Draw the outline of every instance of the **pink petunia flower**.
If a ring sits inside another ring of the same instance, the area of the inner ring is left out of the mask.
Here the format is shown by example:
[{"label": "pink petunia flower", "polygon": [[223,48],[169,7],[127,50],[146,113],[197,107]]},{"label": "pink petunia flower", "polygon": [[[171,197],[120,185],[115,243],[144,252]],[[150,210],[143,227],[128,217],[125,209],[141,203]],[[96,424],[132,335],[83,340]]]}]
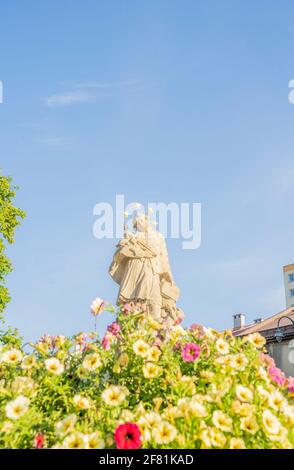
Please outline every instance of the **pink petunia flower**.
[{"label": "pink petunia flower", "polygon": [[123,305],[122,308],[123,313],[128,314],[126,313],[132,312],[133,308],[133,305],[131,303],[127,303]]},{"label": "pink petunia flower", "polygon": [[119,333],[121,329],[120,325],[116,322],[114,322],[109,325],[108,324],[107,330],[109,333],[115,336]]},{"label": "pink petunia flower", "polygon": [[268,367],[275,367],[275,362],[274,360],[269,354],[261,353],[260,356],[262,362]]},{"label": "pink petunia flower", "polygon": [[292,376],[288,377],[287,382],[288,391],[291,393],[294,393],[294,377],[290,377]]},{"label": "pink petunia flower", "polygon": [[103,348],[103,349],[108,350],[109,350],[111,345],[110,339],[106,334],[102,339],[101,343]]},{"label": "pink petunia flower", "polygon": [[199,345],[194,343],[188,343],[183,347],[182,352],[182,358],[187,362],[193,362],[199,357],[201,349]]},{"label": "pink petunia flower", "polygon": [[194,323],[190,326],[189,330],[199,337],[202,337],[204,334],[204,330],[203,326],[199,324]]},{"label": "pink petunia flower", "polygon": [[275,367],[270,367],[268,370],[270,376],[273,382],[274,382],[282,386],[285,385],[285,384],[287,380],[283,372],[279,368]]}]

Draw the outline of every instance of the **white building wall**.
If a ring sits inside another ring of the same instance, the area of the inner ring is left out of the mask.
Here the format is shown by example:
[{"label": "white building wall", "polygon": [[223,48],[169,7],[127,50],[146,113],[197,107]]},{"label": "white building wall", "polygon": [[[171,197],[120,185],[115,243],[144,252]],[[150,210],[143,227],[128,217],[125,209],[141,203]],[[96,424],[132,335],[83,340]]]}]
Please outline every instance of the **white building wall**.
[{"label": "white building wall", "polygon": [[289,376],[294,377],[294,339],[285,341],[278,343],[271,343],[266,346],[269,353],[274,359],[277,366],[282,369],[285,374],[289,377]]}]

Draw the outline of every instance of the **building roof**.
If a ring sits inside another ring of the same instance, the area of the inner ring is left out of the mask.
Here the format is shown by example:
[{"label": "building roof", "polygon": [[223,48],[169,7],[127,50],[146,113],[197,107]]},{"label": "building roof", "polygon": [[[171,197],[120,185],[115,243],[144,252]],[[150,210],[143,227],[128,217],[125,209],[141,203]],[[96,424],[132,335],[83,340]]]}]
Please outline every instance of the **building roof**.
[{"label": "building roof", "polygon": [[277,327],[279,319],[282,318],[279,325],[286,333],[292,335],[294,332],[294,327],[290,320],[282,317],[287,316],[294,321],[294,306],[289,308],[255,323],[233,330],[233,334],[236,336],[242,336],[257,332],[258,332],[269,338],[273,337]]},{"label": "building roof", "polygon": [[284,272],[293,271],[294,269],[294,264],[290,264],[285,266],[284,265],[283,270]]}]

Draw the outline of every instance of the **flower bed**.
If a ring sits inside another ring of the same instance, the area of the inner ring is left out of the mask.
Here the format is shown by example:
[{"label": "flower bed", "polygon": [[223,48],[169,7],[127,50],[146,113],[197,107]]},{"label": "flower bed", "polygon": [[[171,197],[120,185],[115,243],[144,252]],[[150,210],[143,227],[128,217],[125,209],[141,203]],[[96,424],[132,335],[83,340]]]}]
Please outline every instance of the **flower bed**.
[{"label": "flower bed", "polygon": [[[0,351],[0,448],[190,448],[294,448],[294,409],[291,403],[294,391],[293,379],[287,379],[264,351],[264,339],[256,333],[243,339],[233,337],[230,331],[221,333],[196,325],[184,330],[179,324],[167,330],[132,306],[127,306],[117,312],[117,318],[108,328],[104,337],[100,341],[95,333],[87,334],[81,333],[72,338],[43,336],[29,354],[16,344],[4,344]],[[100,314],[105,305],[97,302],[91,306],[93,315]]]}]

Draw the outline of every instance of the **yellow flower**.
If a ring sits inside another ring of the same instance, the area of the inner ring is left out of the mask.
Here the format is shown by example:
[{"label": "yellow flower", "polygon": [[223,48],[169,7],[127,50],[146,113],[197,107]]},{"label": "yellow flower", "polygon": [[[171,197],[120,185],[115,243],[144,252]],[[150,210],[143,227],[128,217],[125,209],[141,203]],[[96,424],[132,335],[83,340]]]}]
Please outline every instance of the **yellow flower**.
[{"label": "yellow flower", "polygon": [[208,382],[214,381],[213,380],[215,376],[215,373],[211,371],[205,370],[204,370],[200,372],[201,377],[205,378]]},{"label": "yellow flower", "polygon": [[239,354],[233,355],[230,360],[230,366],[233,368],[231,369],[241,370],[239,371],[244,370],[248,363],[248,359],[247,358],[244,354],[240,353]]},{"label": "yellow flower", "polygon": [[153,362],[157,362],[159,360],[161,353],[161,351],[156,347],[151,347],[148,351],[146,356],[147,360]]},{"label": "yellow flower", "polygon": [[191,395],[195,394],[196,390],[196,387],[194,381],[195,381],[195,377],[185,375],[181,377],[179,381],[179,385],[183,387],[183,389],[187,395]]},{"label": "yellow flower", "polygon": [[156,411],[158,411],[160,408],[163,402],[163,399],[160,397],[155,397],[154,399],[153,397],[154,409]]},{"label": "yellow flower", "polygon": [[13,382],[11,387],[13,392],[16,393],[22,394],[23,393],[30,393],[34,390],[35,386],[35,383],[31,378],[27,377],[22,377],[20,376],[15,378]]},{"label": "yellow flower", "polygon": [[2,426],[1,431],[2,433],[6,433],[5,434],[10,432],[13,427],[13,425],[11,421],[5,421]]},{"label": "yellow flower", "polygon": [[262,385],[258,385],[256,390],[259,396],[263,403],[267,403],[269,398],[270,394]]},{"label": "yellow flower", "polygon": [[59,359],[52,357],[53,358],[46,359],[45,362],[46,369],[50,372],[56,375],[58,375],[62,374],[64,370],[64,366],[63,365],[59,360]]},{"label": "yellow flower", "polygon": [[144,417],[140,417],[139,420],[137,420],[136,424],[139,426],[142,437],[143,442],[147,442],[151,440],[151,433],[149,425]]},{"label": "yellow flower", "polygon": [[80,410],[82,410],[89,409],[91,405],[90,400],[87,398],[77,394],[77,395],[74,396],[73,401],[75,406]]},{"label": "yellow flower", "polygon": [[213,447],[221,448],[225,448],[224,447],[226,443],[226,438],[223,433],[221,433],[218,429],[214,428],[211,428],[210,432],[211,438],[211,442]]},{"label": "yellow flower", "polygon": [[136,409],[136,414],[139,415],[144,415],[146,412],[144,405],[142,402],[139,402],[139,403]]},{"label": "yellow flower", "polygon": [[160,421],[162,422],[158,423],[153,427],[152,432],[152,436],[156,444],[160,445],[164,445],[168,444],[174,440],[177,434],[177,432],[176,428],[167,422],[165,421]]},{"label": "yellow flower", "polygon": [[212,447],[211,436],[210,428],[205,428],[200,431],[199,436],[200,440],[202,441],[201,448],[205,448],[207,449]]},{"label": "yellow flower", "polygon": [[153,363],[146,363],[143,367],[143,373],[144,377],[148,379],[152,379],[157,377],[161,374],[162,370],[162,368]]},{"label": "yellow flower", "polygon": [[232,378],[230,377],[225,377],[217,386],[217,390],[218,396],[222,397],[230,391],[232,387]]},{"label": "yellow flower", "polygon": [[245,337],[245,342],[246,341],[253,345],[255,348],[260,349],[265,345],[266,341],[264,337],[258,333],[253,333]]},{"label": "yellow flower", "polygon": [[250,414],[252,414],[252,411],[253,407],[247,403],[242,403],[238,400],[234,400],[232,403],[231,408],[233,412],[234,413],[243,416],[247,416]]},{"label": "yellow flower", "polygon": [[119,424],[122,424],[126,422],[133,422],[135,418],[134,417],[134,413],[128,409],[123,409],[120,415],[119,422]]},{"label": "yellow flower", "polygon": [[277,417],[269,410],[265,410],[262,415],[262,420],[263,426],[267,434],[272,434],[274,435],[279,433],[281,426],[281,424]]},{"label": "yellow flower", "polygon": [[56,430],[57,434],[62,435],[64,435],[72,431],[73,431],[74,427],[76,423],[77,419],[76,415],[72,414],[66,417],[61,421],[56,423]]},{"label": "yellow flower", "polygon": [[30,401],[27,397],[21,395],[14,400],[8,403],[7,404],[5,408],[7,418],[14,420],[17,420],[27,412],[29,407]]},{"label": "yellow flower", "polygon": [[202,405],[196,397],[192,397],[190,403],[190,407],[191,413],[192,415],[197,417],[198,418],[204,418],[206,415],[207,417],[207,411],[204,405]]},{"label": "yellow flower", "polygon": [[186,443],[185,437],[183,435],[179,434],[178,434],[176,438],[176,441],[179,447],[180,448],[184,449],[187,448]]},{"label": "yellow flower", "polygon": [[215,343],[217,351],[221,354],[227,354],[229,351],[229,344],[221,338],[219,338]]},{"label": "yellow flower", "polygon": [[105,437],[106,447],[108,448],[113,446],[114,442],[113,434],[107,434]]},{"label": "yellow flower", "polygon": [[186,331],[179,325],[175,325],[177,326],[173,326],[170,331],[170,336],[173,341],[179,340],[178,339],[186,334]]},{"label": "yellow flower", "polygon": [[275,434],[268,434],[268,438],[272,441],[277,441],[283,444],[282,447],[283,448],[287,448],[288,438],[287,440],[288,434],[288,432],[286,428],[281,425],[280,426],[278,432]]},{"label": "yellow flower", "polygon": [[97,353],[91,353],[93,354],[88,354],[85,358],[82,363],[82,367],[86,370],[89,371],[93,371],[95,370],[102,365],[102,363],[100,357]]},{"label": "yellow flower", "polygon": [[284,415],[287,419],[287,420],[291,426],[294,426],[294,407],[288,404],[283,404],[282,409],[282,411]]},{"label": "yellow flower", "polygon": [[129,393],[126,387],[113,385],[103,391],[101,395],[102,400],[108,405],[111,406],[118,406],[123,403]]},{"label": "yellow flower", "polygon": [[61,443],[57,443],[55,444],[51,447],[49,448],[54,449],[63,449],[63,447]]},{"label": "yellow flower", "polygon": [[183,414],[179,408],[175,406],[167,406],[169,407],[165,408],[162,414],[162,418],[166,420],[172,421],[176,418],[184,416],[183,415]]},{"label": "yellow flower", "polygon": [[199,402],[198,398],[195,396],[191,398],[183,398],[178,400],[178,409],[181,414],[188,417],[191,415],[195,417],[203,417],[207,416],[207,411],[203,404]]},{"label": "yellow flower", "polygon": [[268,374],[265,368],[261,366],[260,366],[257,371],[257,377],[262,379],[266,382],[269,383],[270,381]]},{"label": "yellow flower", "polygon": [[144,417],[149,427],[151,427],[151,428],[162,421],[161,417],[158,413],[154,412],[150,412],[146,414],[145,417]]},{"label": "yellow flower", "polygon": [[148,353],[149,349],[149,346],[145,341],[141,340],[137,340],[133,345],[133,349],[136,355],[140,356],[141,357],[146,357]]},{"label": "yellow flower", "polygon": [[246,449],[245,443],[244,443],[243,439],[239,438],[231,438],[229,448],[232,449]]},{"label": "yellow flower", "polygon": [[234,400],[232,403],[231,408],[233,412],[233,413],[238,414],[239,414],[240,410],[240,408],[241,404],[239,400]]},{"label": "yellow flower", "polygon": [[58,348],[62,347],[65,343],[67,338],[63,335],[59,335],[55,337],[55,346]]},{"label": "yellow flower", "polygon": [[204,332],[206,337],[210,339],[215,339],[216,333],[216,331],[211,328],[203,327]]},{"label": "yellow flower", "polygon": [[76,373],[79,379],[83,380],[84,379],[88,376],[88,371],[87,371],[81,366],[77,368]]},{"label": "yellow flower", "polygon": [[105,447],[105,442],[100,433],[98,432],[94,432],[85,436],[84,437],[86,445],[85,447],[88,449],[104,449]]},{"label": "yellow flower", "polygon": [[56,352],[56,356],[55,357],[62,361],[63,360],[67,357],[67,352],[64,350],[60,349]]},{"label": "yellow flower", "polygon": [[287,403],[284,397],[278,390],[275,391],[269,395],[268,402],[269,406],[277,411],[280,410],[283,405]]},{"label": "yellow flower", "polygon": [[162,324],[156,321],[150,316],[148,317],[148,321],[150,328],[156,331],[162,328]]},{"label": "yellow flower", "polygon": [[119,357],[117,363],[118,361],[118,364],[122,367],[126,367],[128,365],[129,361],[129,357],[127,353],[122,353]]},{"label": "yellow flower", "polygon": [[38,351],[42,353],[43,354],[47,354],[49,350],[49,346],[48,343],[40,341],[41,342],[36,343],[35,347],[37,350]]},{"label": "yellow flower", "polygon": [[2,361],[7,363],[10,364],[16,364],[21,361],[23,357],[22,353],[19,349],[13,348],[12,349],[5,351],[2,356]]},{"label": "yellow flower", "polygon": [[240,404],[239,415],[243,417],[247,417],[252,415],[255,413],[256,409],[254,405],[246,403],[242,403]]},{"label": "yellow flower", "polygon": [[190,411],[190,407],[191,399],[186,397],[178,400],[177,407],[182,416],[186,416],[188,415]]},{"label": "yellow flower", "polygon": [[212,421],[215,426],[223,431],[227,431],[227,432],[231,431],[232,427],[232,419],[227,415],[221,411],[219,410],[215,410],[213,413],[212,417]]},{"label": "yellow flower", "polygon": [[237,385],[236,388],[236,395],[238,399],[242,402],[248,402],[252,401],[253,397],[253,394],[251,390],[247,387],[245,387],[241,385]]},{"label": "yellow flower", "polygon": [[84,435],[80,432],[74,432],[65,438],[63,442],[63,445],[65,449],[81,449],[85,448],[86,442]]},{"label": "yellow flower", "polygon": [[240,428],[245,431],[251,434],[255,434],[258,431],[259,427],[258,425],[255,417],[251,415],[251,416],[241,418],[241,423]]},{"label": "yellow flower", "polygon": [[25,370],[31,369],[31,368],[35,366],[37,361],[36,360],[36,356],[32,354],[33,355],[28,355],[24,357],[21,364],[21,368]]},{"label": "yellow flower", "polygon": [[199,437],[202,442],[201,447],[202,448],[206,448],[206,449],[214,447],[220,448],[224,448],[226,443],[226,438],[222,432],[218,429],[217,428],[205,427],[205,423],[203,423],[201,427],[202,427],[201,432],[200,430]]}]

